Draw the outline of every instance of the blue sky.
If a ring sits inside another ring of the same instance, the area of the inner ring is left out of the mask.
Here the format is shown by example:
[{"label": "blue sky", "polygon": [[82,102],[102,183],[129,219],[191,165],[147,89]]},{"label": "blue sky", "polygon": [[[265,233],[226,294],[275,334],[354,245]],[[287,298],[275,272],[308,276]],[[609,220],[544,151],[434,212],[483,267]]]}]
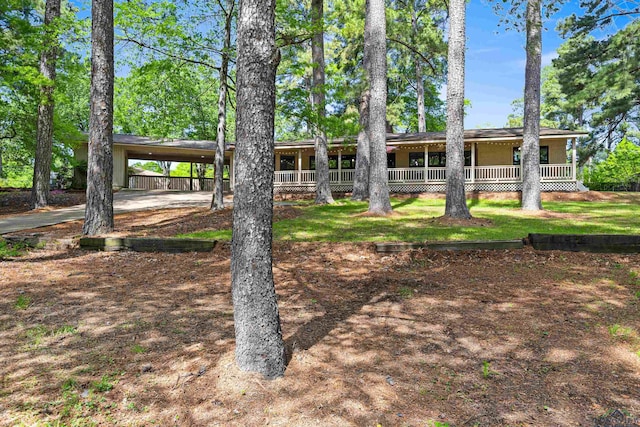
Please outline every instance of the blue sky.
[{"label": "blue sky", "polygon": [[[465,128],[490,127],[503,127],[507,121],[507,116],[512,112],[511,101],[523,97],[525,61],[525,34],[511,30],[507,31],[502,27],[498,27],[499,19],[488,2],[484,0],[471,0],[467,7],[467,38],[465,98],[470,100],[472,106],[465,117]],[[578,13],[577,0],[568,3],[545,24],[542,43],[542,66],[549,65],[556,55],[556,51],[563,41],[555,30],[557,21],[572,13]]]}]

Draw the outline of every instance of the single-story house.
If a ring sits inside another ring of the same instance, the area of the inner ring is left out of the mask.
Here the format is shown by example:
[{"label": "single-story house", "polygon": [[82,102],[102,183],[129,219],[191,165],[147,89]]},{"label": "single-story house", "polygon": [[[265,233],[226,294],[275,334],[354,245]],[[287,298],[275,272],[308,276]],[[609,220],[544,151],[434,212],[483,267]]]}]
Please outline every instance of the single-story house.
[{"label": "single-story house", "polygon": [[[464,131],[466,190],[471,191],[519,191],[522,187],[522,169],[520,153],[523,132],[522,128],[506,129],[476,129]],[[387,162],[390,192],[445,192],[446,176],[445,132],[428,132],[403,134],[387,133]],[[128,187],[137,188],[144,185],[139,179],[127,174],[128,159],[153,160],[165,160],[196,163],[214,163],[215,141],[170,140],[166,141],[128,135],[114,135],[114,187]],[[579,188],[576,173],[576,139],[587,134],[583,132],[543,128],[540,132],[540,163],[541,185],[543,191],[575,191]],[[313,140],[298,141],[275,141],[274,191],[279,193],[290,192],[315,192],[315,153]],[[334,191],[351,191],[356,161],[356,138],[338,138],[329,141],[329,161],[331,186]],[[233,164],[234,144],[229,144],[225,156],[225,163],[229,168],[229,188],[233,189]],[[76,158],[83,161],[87,159],[87,144],[83,145],[76,150]]]}]

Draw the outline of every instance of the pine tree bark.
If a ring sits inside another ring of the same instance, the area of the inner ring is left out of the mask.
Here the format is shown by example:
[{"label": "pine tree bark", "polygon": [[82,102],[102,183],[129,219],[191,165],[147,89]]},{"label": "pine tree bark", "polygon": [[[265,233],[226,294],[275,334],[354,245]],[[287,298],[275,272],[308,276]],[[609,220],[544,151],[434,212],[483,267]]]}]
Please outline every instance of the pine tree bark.
[{"label": "pine tree bark", "polygon": [[33,181],[30,204],[32,209],[42,208],[48,206],[49,191],[49,184],[51,169],[53,139],[54,101],[53,96],[56,76],[57,42],[56,32],[52,25],[53,21],[60,16],[61,10],[60,0],[46,0],[44,22],[45,32],[44,48],[40,60],[40,74],[49,81],[41,87],[41,97],[38,108],[37,125],[37,141],[35,157]]},{"label": "pine tree bark", "polygon": [[369,182],[370,160],[370,144],[368,135],[369,121],[369,109],[370,93],[368,87],[362,93],[359,105],[359,124],[360,130],[358,134],[357,141],[356,162],[354,175],[353,190],[351,199],[355,201],[365,201],[369,196]]},{"label": "pine tree bark", "polygon": [[329,204],[335,202],[331,194],[328,157],[327,139],[324,127],[324,121],[326,116],[325,103],[325,70],[324,47],[324,10],[323,6],[324,0],[312,0],[311,5],[311,19],[314,30],[311,42],[312,52],[312,64],[313,68],[312,79],[312,103],[316,118],[315,129],[315,152],[316,204]]},{"label": "pine tree bark", "polygon": [[445,216],[453,218],[468,219],[472,217],[466,204],[464,162],[464,90],[465,46],[465,26],[466,0],[451,0],[449,4],[449,15],[450,19],[448,51],[447,104],[446,153],[446,197]]},{"label": "pine tree bark", "polygon": [[214,192],[210,209],[216,211],[224,208],[223,180],[225,145],[226,147],[226,113],[228,84],[227,84],[229,61],[229,57],[231,46],[231,35],[233,14],[233,10],[235,6],[235,0],[227,0],[225,14],[225,31],[221,61],[220,76],[220,82],[218,106],[218,120],[216,140],[216,147],[214,161]]},{"label": "pine tree bark", "polygon": [[237,64],[237,99],[234,206],[231,263],[232,289],[236,342],[236,361],[240,369],[262,373],[267,379],[283,376],[285,367],[285,357],[272,269],[272,235],[274,148],[275,77],[280,56],[275,44],[275,0],[241,0],[237,34],[238,57]]},{"label": "pine tree bark", "polygon": [[524,121],[522,155],[522,178],[523,182],[522,195],[522,210],[537,211],[542,209],[541,199],[540,172],[540,147],[539,143],[540,121],[541,60],[541,26],[541,7],[540,0],[528,0],[526,14],[526,31],[527,35],[526,46],[525,88],[524,95]]},{"label": "pine tree bark", "polygon": [[369,127],[370,153],[369,213],[376,215],[386,215],[392,211],[389,194],[387,167],[386,142],[386,112],[387,90],[386,39],[386,16],[384,0],[367,0],[367,7],[365,20],[370,22],[370,54],[368,58],[370,62],[369,72],[370,92],[371,93]]},{"label": "pine tree bark", "polygon": [[[370,132],[370,79],[369,74],[370,63],[369,59],[371,47],[371,21],[365,18],[363,53],[364,89],[361,95],[359,105],[359,131],[357,139],[356,161],[353,186],[352,200],[357,201],[363,201],[369,198],[370,160],[370,142],[369,138]],[[366,8],[369,9],[369,3],[366,1]]]},{"label": "pine tree bark", "polygon": [[[415,66],[417,99],[418,121],[418,132],[422,133],[426,131],[426,122],[424,98],[424,78],[422,70],[422,66],[419,56],[415,54],[413,55]],[[419,31],[417,21],[418,18],[415,5],[412,5],[411,17],[412,21],[412,29],[414,37],[417,36]]]},{"label": "pine tree bark", "polygon": [[113,0],[92,0],[92,52],[89,138],[88,149],[86,207],[83,234],[88,235],[104,234],[113,231],[113,101],[114,79],[114,37],[113,14]]}]

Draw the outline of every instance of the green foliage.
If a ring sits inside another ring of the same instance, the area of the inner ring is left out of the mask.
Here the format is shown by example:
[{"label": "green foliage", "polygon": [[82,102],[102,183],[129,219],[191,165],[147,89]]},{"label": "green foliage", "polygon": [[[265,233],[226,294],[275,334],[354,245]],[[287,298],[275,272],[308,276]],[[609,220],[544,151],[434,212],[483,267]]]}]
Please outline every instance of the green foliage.
[{"label": "green foliage", "polygon": [[103,375],[99,381],[94,381],[91,385],[92,390],[99,392],[106,392],[112,390],[114,386],[113,382],[114,380],[112,376],[108,375]]},{"label": "green foliage", "polygon": [[585,183],[590,189],[597,190],[623,190],[640,191],[640,147],[629,140],[625,138],[618,144],[613,152],[603,161],[590,168],[585,169],[583,173]]},{"label": "green foliage", "polygon": [[638,118],[640,114],[640,82],[637,77],[640,64],[640,22],[637,18],[640,13],[640,9],[633,2],[622,4],[592,0],[587,0],[580,3],[585,12],[583,16],[571,15],[558,26],[563,33],[570,38],[558,49],[559,57],[552,63],[557,70],[558,80],[562,91],[565,95],[568,108],[579,113],[578,118],[593,132],[585,145],[587,154],[593,156],[601,150],[612,150],[619,141],[626,137],[637,141],[640,134]]},{"label": "green foliage", "polygon": [[131,349],[131,351],[135,354],[142,354],[146,352],[147,351],[146,348],[138,344],[134,344]]},{"label": "green foliage", "polygon": [[44,30],[41,2],[8,0],[0,6],[0,88],[0,186],[26,187],[31,185],[32,166],[36,138],[37,106],[40,101],[40,85],[52,85],[39,72],[39,58],[43,49],[53,43],[60,45],[54,96],[57,106],[54,117],[54,132],[53,171],[69,163],[71,153],[70,148],[80,137],[76,123],[71,120],[71,110],[75,110],[75,115],[82,115],[85,122],[88,118],[88,89],[82,101],[77,95],[82,80],[88,81],[88,74],[81,72],[77,66],[80,61],[78,56],[72,51],[77,40],[81,40],[85,24],[75,18],[76,9],[67,4],[60,18],[54,21],[48,29]]},{"label": "green foliage", "polygon": [[135,168],[137,168],[158,173],[162,173],[163,172],[161,167],[159,166],[157,162],[149,161],[144,163],[138,162],[137,162],[133,164],[129,167],[130,169]]},{"label": "green foliage", "polygon": [[0,260],[10,257],[17,257],[23,255],[26,250],[27,249],[25,245],[18,243],[10,243],[0,237]]}]

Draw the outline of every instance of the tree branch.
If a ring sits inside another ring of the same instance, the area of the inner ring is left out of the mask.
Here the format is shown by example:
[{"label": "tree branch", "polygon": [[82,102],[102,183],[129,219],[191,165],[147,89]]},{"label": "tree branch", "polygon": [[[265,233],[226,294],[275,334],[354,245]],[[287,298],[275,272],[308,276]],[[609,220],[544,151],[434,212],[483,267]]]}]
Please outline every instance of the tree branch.
[{"label": "tree branch", "polygon": [[135,44],[141,47],[161,54],[171,58],[193,64],[200,65],[219,71],[220,67],[215,66],[203,61],[196,60],[175,55],[147,44],[139,41],[132,38],[126,37],[118,37],[118,41],[130,42]]},{"label": "tree branch", "polygon": [[434,65],[432,64],[430,60],[412,46],[405,42],[395,38],[387,37],[387,40],[397,43],[404,46],[416,55],[420,57],[431,69],[434,75],[438,74],[436,70]]}]

